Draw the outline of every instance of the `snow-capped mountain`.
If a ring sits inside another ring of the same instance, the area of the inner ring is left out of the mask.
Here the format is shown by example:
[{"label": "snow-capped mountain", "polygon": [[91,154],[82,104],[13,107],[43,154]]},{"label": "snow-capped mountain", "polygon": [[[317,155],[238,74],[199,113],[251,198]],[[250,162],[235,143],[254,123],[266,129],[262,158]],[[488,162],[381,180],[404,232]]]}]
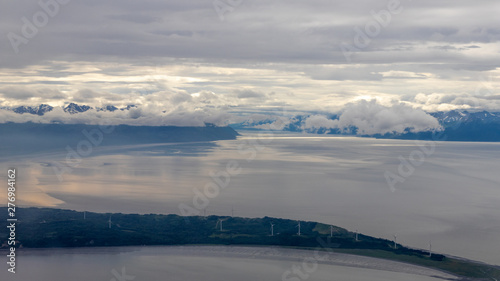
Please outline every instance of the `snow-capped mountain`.
[{"label": "snow-capped mountain", "polygon": [[[500,112],[491,112],[483,111],[479,112],[455,111],[447,112],[428,113],[438,120],[443,129],[442,134],[446,140],[461,141],[500,141]],[[299,115],[288,119],[289,122],[284,126],[283,131],[296,132],[304,132],[320,134],[330,134],[357,135],[358,129],[356,126],[352,125],[345,129],[316,127],[312,128],[306,128],[306,120],[313,115]],[[415,133],[409,128],[402,133],[393,133],[366,135],[365,136],[383,138],[418,139],[423,140],[433,140],[433,131],[423,131]],[[255,122],[248,122],[230,125],[234,128],[239,129],[248,129],[252,130],[264,128],[268,128],[275,120],[273,117],[268,119]],[[340,115],[328,115],[325,120],[334,120],[339,119]]]},{"label": "snow-capped mountain", "polygon": [[42,104],[37,107],[25,106],[21,106],[14,108],[10,109],[16,113],[22,114],[27,113],[41,116],[45,114],[45,113],[53,110],[53,107],[49,105],[45,104]]},{"label": "snow-capped mountain", "polygon": [[118,110],[118,108],[112,105],[106,105],[108,106],[100,107],[99,107],[95,109],[99,112],[100,111],[106,111],[113,112],[117,110]]},{"label": "snow-capped mountain", "polygon": [[440,124],[444,126],[452,124],[461,123],[479,122],[486,123],[496,122],[500,122],[500,112],[489,112],[485,111],[477,112],[469,112],[465,111],[461,112],[455,110],[447,112],[437,112],[429,114],[439,120]]},{"label": "snow-capped mountain", "polygon": [[130,110],[132,108],[137,108],[137,106],[135,105],[128,105],[124,108],[119,109],[122,111],[126,110]]},{"label": "snow-capped mountain", "polygon": [[62,109],[65,111],[71,114],[75,114],[84,112],[89,110],[93,108],[92,107],[85,105],[80,105],[73,103],[71,103]]},{"label": "snow-capped mountain", "polygon": [[[129,110],[132,108],[137,108],[137,105],[128,105],[122,108],[119,108],[113,105],[107,105],[102,107],[98,107],[94,108],[90,106],[86,105],[81,105],[74,103],[69,103],[68,105],[61,107],[64,111],[70,114],[76,114],[84,112],[91,110],[113,112],[119,110],[123,111],[125,110]],[[20,114],[24,114],[24,113],[42,116],[46,113],[51,111],[55,108],[46,104],[42,104],[38,106],[30,106],[8,107],[0,107],[0,110],[10,110],[16,113]]]}]

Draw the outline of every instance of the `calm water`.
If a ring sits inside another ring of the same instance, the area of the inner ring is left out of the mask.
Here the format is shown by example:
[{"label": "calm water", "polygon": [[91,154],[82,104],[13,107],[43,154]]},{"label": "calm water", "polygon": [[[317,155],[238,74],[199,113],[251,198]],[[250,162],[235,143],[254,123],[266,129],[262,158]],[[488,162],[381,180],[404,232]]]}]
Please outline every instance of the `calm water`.
[{"label": "calm water", "polygon": [[[117,247],[119,248],[81,249],[31,250],[20,253],[18,272],[14,275],[2,270],[0,274],[1,280],[86,281],[138,280],[201,281],[232,280],[245,281],[264,280],[336,280],[359,280],[382,281],[393,280],[424,281],[442,280],[453,276],[433,270],[398,263],[384,262],[374,259],[344,255],[333,256],[331,261],[311,262],[304,265],[303,260],[312,257],[312,251],[302,251],[282,249],[230,247]],[[300,274],[288,273],[294,267],[299,267],[303,278],[299,278]],[[349,263],[349,267],[339,265]]]},{"label": "calm water", "polygon": [[[41,205],[92,211],[135,213],[179,213],[178,203],[193,204],[194,188],[202,189],[208,183],[213,182],[210,174],[225,170],[228,161],[236,161],[242,172],[231,177],[228,186],[217,196],[209,200],[207,214],[230,215],[233,207],[235,216],[263,217],[268,216],[318,221],[360,231],[369,235],[390,239],[397,233],[399,243],[420,248],[427,248],[431,240],[434,251],[500,264],[499,248],[500,240],[500,144],[486,143],[445,142],[436,144],[435,150],[403,183],[397,184],[394,192],[387,183],[383,173],[390,171],[397,174],[400,156],[407,158],[420,148],[412,141],[294,135],[275,135],[273,139],[263,139],[254,134],[247,134],[235,141],[219,141],[214,144],[179,145],[181,144],[96,149],[75,168],[64,174],[61,181],[55,176],[53,162],[64,162],[65,153],[2,159],[0,165],[2,171],[13,165],[19,169],[19,188],[18,199],[29,205]],[[0,193],[0,200],[5,201],[5,195]]]}]

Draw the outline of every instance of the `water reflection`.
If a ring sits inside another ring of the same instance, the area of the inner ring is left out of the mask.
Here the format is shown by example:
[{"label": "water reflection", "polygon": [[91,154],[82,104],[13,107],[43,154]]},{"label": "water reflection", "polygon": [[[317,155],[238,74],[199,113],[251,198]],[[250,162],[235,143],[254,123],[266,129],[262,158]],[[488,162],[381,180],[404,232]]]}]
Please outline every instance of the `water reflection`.
[{"label": "water reflection", "polygon": [[[230,247],[133,247],[78,249],[50,249],[21,251],[23,267],[19,267],[15,275],[0,271],[0,276],[3,280],[10,274],[9,280],[40,280],[63,281],[111,280],[116,277],[113,273],[131,277],[122,280],[177,280],[181,281],[232,280],[250,281],[257,280],[282,280],[283,273],[295,266],[300,266],[305,258],[311,257],[313,251],[305,251],[286,249]],[[454,277],[441,272],[399,263],[332,253],[331,259],[319,262],[318,267],[308,273],[308,278],[303,280],[344,280],[375,281],[398,280],[427,281],[441,280]]]},{"label": "water reflection", "polygon": [[[384,177],[384,171],[397,171],[400,156],[406,157],[418,147],[413,141],[354,138],[281,135],[275,135],[252,159],[238,147],[249,140],[256,140],[255,136],[243,136],[235,141],[221,141],[214,143],[107,148],[85,159],[59,182],[50,163],[64,160],[65,154],[49,154],[31,159],[19,159],[18,163],[2,161],[0,167],[4,170],[15,163],[19,169],[19,200],[25,204],[53,206],[90,211],[136,213],[179,213],[178,203],[191,204],[195,188],[201,189],[212,180],[209,173],[224,170],[228,161],[236,161],[242,169],[242,173],[231,178],[229,186],[215,198],[211,199],[207,210],[208,214],[229,215],[234,207],[234,215],[254,217],[273,216],[293,219],[310,220],[337,225],[378,237],[389,238],[396,232],[401,243],[415,247],[425,248],[432,239],[435,251],[500,264],[498,252],[492,245],[500,245],[500,175],[497,171],[500,163],[500,143],[437,142],[435,152],[392,193]],[[5,194],[0,194],[0,200],[4,201]]]}]

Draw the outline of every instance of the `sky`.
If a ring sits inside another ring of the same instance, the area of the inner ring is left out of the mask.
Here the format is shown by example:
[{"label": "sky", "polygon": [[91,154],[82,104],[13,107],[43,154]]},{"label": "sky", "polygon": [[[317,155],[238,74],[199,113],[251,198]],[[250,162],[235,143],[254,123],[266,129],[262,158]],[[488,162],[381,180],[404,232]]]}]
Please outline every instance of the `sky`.
[{"label": "sky", "polygon": [[[493,0],[466,1],[462,0],[429,1],[393,0],[382,1],[270,0],[198,0],[180,1],[158,0],[136,1],[112,0],[108,1],[86,0],[32,0],[26,1],[1,1],[0,9],[0,107],[46,104],[60,106],[73,102],[96,107],[111,104],[118,107],[133,104],[142,106],[132,114],[157,119],[152,123],[195,124],[208,120],[218,124],[236,122],[243,116],[258,116],[285,112],[290,115],[303,113],[323,116],[369,106],[369,112],[390,111],[392,115],[401,112],[428,112],[454,110],[477,110],[500,111],[500,28],[498,24],[499,1]],[[14,118],[6,113],[0,113],[0,118],[4,121]],[[423,126],[432,126],[433,120]]]}]

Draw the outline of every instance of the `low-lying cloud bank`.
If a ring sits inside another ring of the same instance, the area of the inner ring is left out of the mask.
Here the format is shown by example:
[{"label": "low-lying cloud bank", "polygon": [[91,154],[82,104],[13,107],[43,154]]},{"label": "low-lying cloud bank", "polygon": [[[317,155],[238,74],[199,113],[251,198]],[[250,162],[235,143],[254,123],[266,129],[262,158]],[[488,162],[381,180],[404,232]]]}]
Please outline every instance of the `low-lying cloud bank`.
[{"label": "low-lying cloud bank", "polygon": [[348,104],[337,119],[333,120],[323,115],[314,115],[307,118],[303,123],[303,129],[307,131],[313,131],[331,129],[337,129],[342,133],[355,133],[359,135],[368,135],[392,133],[417,132],[437,130],[442,129],[437,119],[422,110],[413,108],[407,105],[401,103],[390,106],[390,107],[379,104],[375,99],[370,101],[362,100],[359,102]]},{"label": "low-lying cloud bank", "polygon": [[229,114],[225,112],[207,108],[189,111],[184,111],[178,108],[167,112],[159,110],[150,110],[146,107],[139,106],[136,108],[132,108],[128,110],[106,111],[98,111],[94,109],[79,113],[73,114],[64,111],[62,107],[55,107],[50,111],[41,116],[30,114],[19,114],[7,109],[0,110],[0,122],[4,123],[8,122],[21,123],[29,122],[40,123],[88,124],[93,125],[103,124],[104,119],[106,124],[113,125],[125,124],[129,125],[164,126],[168,125],[177,126],[205,126],[206,122],[220,126],[227,125],[227,121],[231,119]]},{"label": "low-lying cloud bank", "polygon": [[74,113],[66,112],[63,107],[56,107],[40,116],[27,113],[22,114],[16,113],[9,109],[0,109],[0,122],[11,122],[22,123],[26,122],[45,123],[90,124],[101,124],[105,119],[107,124],[116,125],[120,124],[158,126],[172,125],[177,126],[204,126],[208,123],[223,126],[230,124],[237,124],[242,128],[268,129],[279,130],[289,130],[293,126],[295,130],[313,133],[335,131],[341,133],[363,135],[385,134],[441,130],[442,128],[438,120],[424,111],[402,103],[394,104],[390,106],[383,105],[375,100],[362,100],[346,105],[339,114],[329,116],[322,114],[287,116],[283,116],[278,113],[274,114],[260,114],[244,115],[228,111],[230,107],[218,105],[201,107],[185,106],[182,103],[168,109],[161,106],[149,104],[145,105],[139,105],[126,109],[110,111],[93,108],[82,112]]}]

